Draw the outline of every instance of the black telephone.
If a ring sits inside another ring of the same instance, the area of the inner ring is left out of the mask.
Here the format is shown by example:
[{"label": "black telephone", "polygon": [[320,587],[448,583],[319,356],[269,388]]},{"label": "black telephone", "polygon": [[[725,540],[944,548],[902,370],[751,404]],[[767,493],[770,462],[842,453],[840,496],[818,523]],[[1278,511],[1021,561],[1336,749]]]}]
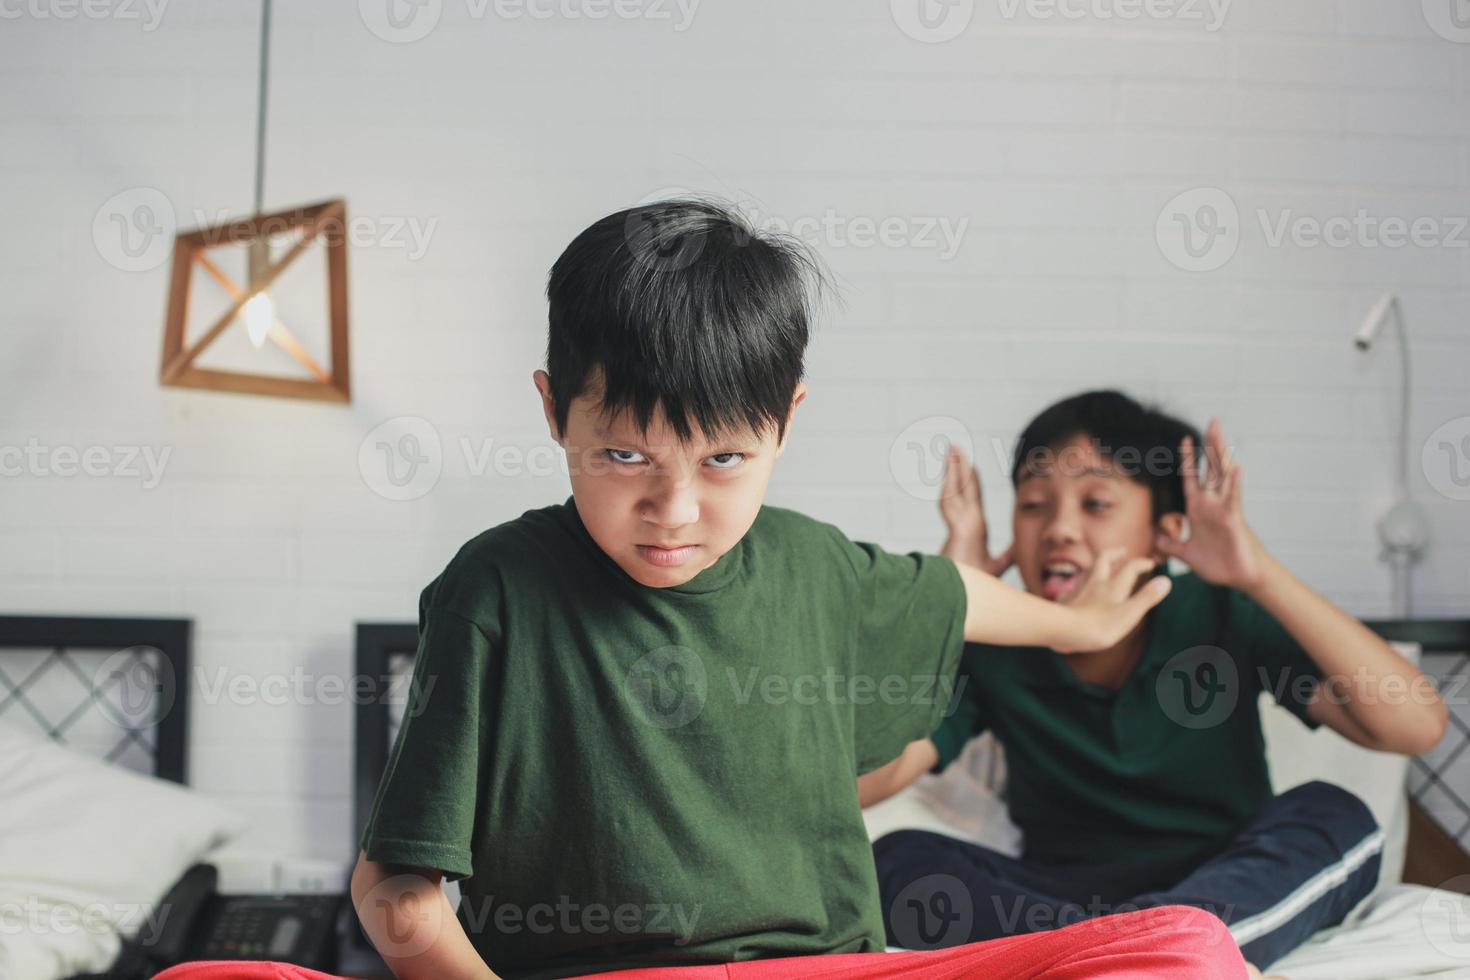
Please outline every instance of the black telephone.
[{"label": "black telephone", "polygon": [[162,908],[165,912],[158,934],[126,941],[113,969],[101,976],[111,980],[147,978],[169,966],[186,961],[242,959],[285,961],[329,973],[336,972],[337,922],[346,904],[342,895],[218,895],[216,868],[202,864],[191,867],[164,898]]}]

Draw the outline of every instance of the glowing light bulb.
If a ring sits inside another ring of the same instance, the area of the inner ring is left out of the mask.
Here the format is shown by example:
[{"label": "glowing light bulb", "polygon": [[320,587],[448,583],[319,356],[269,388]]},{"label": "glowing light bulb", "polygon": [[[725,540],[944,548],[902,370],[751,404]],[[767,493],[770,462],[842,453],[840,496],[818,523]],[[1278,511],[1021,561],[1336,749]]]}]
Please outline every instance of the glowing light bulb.
[{"label": "glowing light bulb", "polygon": [[275,316],[273,302],[267,293],[261,291],[249,299],[243,307],[243,314],[250,341],[256,349],[261,348],[273,324]]}]

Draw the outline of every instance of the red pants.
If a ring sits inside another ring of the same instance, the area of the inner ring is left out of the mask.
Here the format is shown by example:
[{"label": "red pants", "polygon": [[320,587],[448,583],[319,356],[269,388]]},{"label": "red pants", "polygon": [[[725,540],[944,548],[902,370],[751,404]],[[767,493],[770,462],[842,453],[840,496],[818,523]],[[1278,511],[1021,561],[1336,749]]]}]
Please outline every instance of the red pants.
[{"label": "red pants", "polygon": [[[784,980],[788,978],[821,978],[825,980],[960,980],[973,977],[988,980],[1019,980],[1042,977],[1058,980],[1136,980],[1152,976],[1169,980],[1241,980],[1246,974],[1243,957],[1224,924],[1209,913],[1192,907],[1168,906],[1092,919],[1053,931],[1020,935],[938,950],[789,957],[713,965],[647,968],[592,974],[580,980]],[[330,975],[284,963],[261,961],[203,961],[175,966],[157,974],[153,980],[338,980]]]}]

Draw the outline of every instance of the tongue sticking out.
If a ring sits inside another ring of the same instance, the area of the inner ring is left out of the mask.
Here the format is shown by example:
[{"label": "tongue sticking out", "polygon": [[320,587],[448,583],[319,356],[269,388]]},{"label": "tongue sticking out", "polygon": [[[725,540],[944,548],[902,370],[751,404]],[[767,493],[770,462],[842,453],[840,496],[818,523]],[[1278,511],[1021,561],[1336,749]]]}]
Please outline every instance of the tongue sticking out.
[{"label": "tongue sticking out", "polygon": [[1042,595],[1049,600],[1056,600],[1072,590],[1076,586],[1079,576],[1074,573],[1070,573],[1043,571],[1041,583]]}]

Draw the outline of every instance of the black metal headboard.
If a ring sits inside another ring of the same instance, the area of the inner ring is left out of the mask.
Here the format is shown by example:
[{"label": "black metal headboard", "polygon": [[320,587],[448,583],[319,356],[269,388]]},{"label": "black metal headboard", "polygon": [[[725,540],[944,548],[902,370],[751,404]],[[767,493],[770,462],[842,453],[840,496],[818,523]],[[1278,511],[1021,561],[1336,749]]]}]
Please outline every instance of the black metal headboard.
[{"label": "black metal headboard", "polygon": [[1364,622],[1387,640],[1418,643],[1425,655],[1421,665],[1425,672],[1443,682],[1447,697],[1449,729],[1441,743],[1425,755],[1411,759],[1408,790],[1410,799],[1419,805],[1440,824],[1443,831],[1463,850],[1470,842],[1470,788],[1445,777],[1456,760],[1470,750],[1470,714],[1457,709],[1464,699],[1463,681],[1470,672],[1470,619],[1437,619],[1433,620],[1378,620]]},{"label": "black metal headboard", "polygon": [[1365,620],[1364,624],[1389,641],[1418,643],[1425,653],[1470,653],[1470,619],[1385,619],[1381,620]]},{"label": "black metal headboard", "polygon": [[187,731],[191,620],[25,615],[0,617],[0,719],[32,729],[56,741],[97,754],[106,761],[126,765],[181,784],[187,782]]}]

